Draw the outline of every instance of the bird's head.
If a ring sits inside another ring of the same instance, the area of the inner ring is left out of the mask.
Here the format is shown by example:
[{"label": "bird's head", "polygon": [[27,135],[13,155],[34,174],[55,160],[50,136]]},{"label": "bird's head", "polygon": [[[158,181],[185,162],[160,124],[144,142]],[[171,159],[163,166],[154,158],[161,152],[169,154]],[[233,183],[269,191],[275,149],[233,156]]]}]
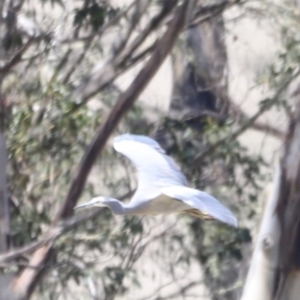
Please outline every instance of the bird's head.
[{"label": "bird's head", "polygon": [[113,198],[100,196],[98,197],[96,197],[91,200],[87,202],[74,207],[74,209],[90,207],[106,207],[110,208],[113,213],[121,215],[122,214],[126,214],[127,212],[126,207],[118,200]]},{"label": "bird's head", "polygon": [[84,208],[89,207],[105,207],[107,206],[107,202],[109,202],[107,197],[99,196],[94,198],[89,201],[79,205],[75,206],[74,209]]}]

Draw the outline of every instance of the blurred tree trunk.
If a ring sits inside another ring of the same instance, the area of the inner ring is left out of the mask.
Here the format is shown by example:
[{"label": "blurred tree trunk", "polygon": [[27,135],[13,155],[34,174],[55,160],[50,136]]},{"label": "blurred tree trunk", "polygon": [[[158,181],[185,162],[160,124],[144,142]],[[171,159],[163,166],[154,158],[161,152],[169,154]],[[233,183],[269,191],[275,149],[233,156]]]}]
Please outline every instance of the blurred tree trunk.
[{"label": "blurred tree trunk", "polygon": [[7,158],[6,141],[4,133],[4,114],[5,104],[4,98],[0,93],[0,253],[6,252],[8,250],[9,232],[9,209],[8,198],[7,185],[6,174]]},{"label": "blurred tree trunk", "polygon": [[[218,15],[207,20],[195,26],[190,27],[185,33],[185,40],[179,40],[172,55],[173,77],[173,85],[172,96],[169,115],[171,119],[179,120],[184,122],[193,129],[200,132],[203,130],[207,117],[213,118],[216,122],[221,123],[227,118],[229,108],[228,93],[227,54],[224,38],[225,36],[225,29],[222,15]],[[205,272],[205,284],[213,293],[222,287],[232,286],[239,277],[239,270],[237,265],[232,265],[224,264],[220,269],[220,274],[217,279],[207,272]],[[194,242],[198,250],[198,256],[201,262],[203,248],[202,242],[204,235],[202,228],[202,224],[200,220],[194,220],[191,225]],[[156,131],[156,137],[167,149],[170,145],[163,129]],[[238,291],[229,291],[219,296],[215,295],[212,299],[236,299]]]},{"label": "blurred tree trunk", "polygon": [[265,212],[250,267],[246,283],[244,289],[242,300],[255,299],[274,300],[294,300],[299,299],[300,289],[300,184],[300,95],[297,95],[294,114],[291,121],[285,144],[285,148],[282,157],[273,186],[273,192],[266,207]]},{"label": "blurred tree trunk", "polygon": [[[200,132],[203,130],[207,117],[212,118],[218,122],[223,122],[226,118],[229,109],[228,105],[227,62],[227,55],[225,41],[225,29],[222,14],[207,19],[203,22],[189,26],[182,37],[177,43],[172,53],[171,57],[173,76],[173,85],[170,104],[169,117],[174,120],[181,121],[185,123],[192,128]],[[154,134],[155,139],[167,150],[172,148],[172,138],[169,138],[168,133],[159,125]],[[197,1],[200,6],[202,1]]]},{"label": "blurred tree trunk", "polygon": [[[0,254],[5,252],[9,249],[10,223],[9,207],[7,185],[6,173],[7,165],[7,157],[6,140],[4,132],[5,114],[5,100],[4,96],[0,94]],[[9,296],[8,286],[12,279],[12,274],[0,274],[0,300],[13,300],[15,299]]]},{"label": "blurred tree trunk", "polygon": [[179,41],[175,50],[172,55],[173,77],[173,87],[170,114],[172,118],[184,120],[194,128],[200,130],[202,129],[201,122],[201,117],[212,116],[216,116],[220,113],[226,115],[228,108],[226,97],[224,97],[227,93],[228,88],[227,83],[227,57],[224,39],[225,34],[222,16],[218,16],[209,19],[199,25],[190,27],[186,32],[186,42]]}]

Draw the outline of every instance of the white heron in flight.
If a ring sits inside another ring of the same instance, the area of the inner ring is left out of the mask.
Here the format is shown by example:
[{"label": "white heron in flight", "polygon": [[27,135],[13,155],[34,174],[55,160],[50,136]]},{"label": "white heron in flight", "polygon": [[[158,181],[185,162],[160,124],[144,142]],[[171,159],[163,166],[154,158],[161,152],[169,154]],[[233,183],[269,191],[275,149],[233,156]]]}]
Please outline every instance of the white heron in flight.
[{"label": "white heron in flight", "polygon": [[215,198],[205,192],[188,187],[186,178],[176,165],[172,158],[168,156],[158,143],[149,137],[141,135],[124,134],[114,138],[113,146],[115,150],[130,159],[135,166],[138,172],[138,187],[130,202],[126,204],[116,199],[104,196],[96,197],[85,203],[77,206],[74,208],[90,207],[95,206],[108,207],[114,214],[121,215],[154,215],[174,213],[185,213],[203,219],[215,219],[237,228],[237,220],[230,210],[222,204]]}]

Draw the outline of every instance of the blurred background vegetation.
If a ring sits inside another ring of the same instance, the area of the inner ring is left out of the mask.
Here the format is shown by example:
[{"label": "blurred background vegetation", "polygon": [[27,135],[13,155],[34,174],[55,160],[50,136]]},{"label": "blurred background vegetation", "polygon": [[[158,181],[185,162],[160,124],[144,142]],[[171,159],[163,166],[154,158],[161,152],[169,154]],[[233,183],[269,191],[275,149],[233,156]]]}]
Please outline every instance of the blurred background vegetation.
[{"label": "blurred background vegetation", "polygon": [[[144,93],[119,124],[114,134],[126,132],[149,135],[156,139],[176,161],[189,180],[191,186],[212,193],[237,214],[240,226],[236,230],[215,222],[206,222],[186,216],[134,217],[117,217],[104,209],[58,239],[46,266],[47,271],[33,293],[33,299],[216,299],[239,299],[249,261],[253,239],[261,216],[265,188],[270,180],[274,161],[259,151],[251,151],[251,145],[255,140],[244,143],[242,137],[249,128],[280,141],[286,126],[284,122],[276,126],[276,118],[283,120],[290,110],[285,91],[286,82],[297,73],[299,57],[299,21],[296,4],[285,1],[278,4],[267,1],[194,1],[193,14],[168,57],[169,77],[162,81],[159,90],[170,89],[168,97],[156,95],[157,106]],[[7,244],[4,253],[39,239],[47,232],[68,191],[70,183],[88,145],[114,105],[153,51],[180,1],[33,0],[21,1],[5,0],[0,4],[1,48],[0,52],[1,132],[5,136],[8,161],[7,178],[9,213],[9,230],[5,237]],[[261,66],[253,67],[256,75],[249,85],[259,91],[249,111],[242,109],[243,99],[233,99],[231,71],[232,55],[228,58],[228,43],[239,38],[233,34],[235,27],[244,26],[246,21],[276,27],[276,48],[268,61]],[[102,151],[89,177],[80,202],[102,193],[128,200],[136,185],[133,169],[129,162],[113,152],[110,138],[107,147]],[[20,274],[31,260],[26,252],[0,265],[2,274]],[[260,118],[265,112],[277,109],[269,123]],[[263,139],[259,147],[265,146]]]}]

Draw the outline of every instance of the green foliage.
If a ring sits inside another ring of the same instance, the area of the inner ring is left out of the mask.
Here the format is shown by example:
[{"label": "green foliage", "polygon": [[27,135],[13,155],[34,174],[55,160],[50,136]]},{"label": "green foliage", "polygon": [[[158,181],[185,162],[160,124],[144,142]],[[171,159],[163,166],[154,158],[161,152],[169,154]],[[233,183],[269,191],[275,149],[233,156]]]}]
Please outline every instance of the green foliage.
[{"label": "green foliage", "polygon": [[[132,285],[141,286],[139,274],[134,265],[146,251],[166,274],[175,274],[180,269],[189,270],[193,261],[198,260],[204,267],[206,273],[217,280],[224,269],[219,267],[241,261],[243,246],[251,241],[249,229],[241,222],[241,228],[235,231],[215,222],[207,223],[187,217],[179,218],[174,226],[166,227],[151,240],[147,240],[152,227],[160,225],[150,220],[142,220],[136,217],[114,218],[109,210],[104,209],[99,217],[90,220],[62,238],[56,244],[57,256],[53,258],[51,275],[40,285],[40,294],[45,295],[45,290],[51,290],[51,296],[44,296],[44,299],[57,298],[55,291],[63,289],[72,281],[81,285],[89,278],[94,278],[96,286],[102,286],[102,293],[111,298],[129,292]],[[15,245],[22,245],[40,235],[49,224],[60,203],[66,194],[72,175],[87,145],[105,113],[105,108],[98,110],[91,110],[69,98],[69,92],[64,85],[54,82],[45,87],[35,82],[29,83],[22,88],[24,100],[11,106],[9,119],[8,146],[10,158],[9,175],[10,189],[16,204],[12,211],[13,240]],[[261,190],[261,166],[266,165],[261,157],[251,155],[237,141],[233,140],[211,151],[199,165],[194,165],[194,159],[198,153],[232,130],[232,122],[220,127],[213,123],[208,124],[203,133],[191,130],[186,124],[166,119],[164,123],[164,129],[172,138],[171,146],[167,150],[175,158],[194,186],[206,190],[208,185],[218,197],[225,201],[230,198],[228,202],[236,211],[240,210],[238,203],[241,198],[247,205],[239,216],[250,215],[250,208]],[[117,164],[116,156],[112,149],[107,149],[98,160],[102,175],[99,179],[109,195],[117,195],[133,188],[130,178],[120,174],[128,173],[128,163]],[[122,130],[142,134],[149,134],[156,125],[148,121],[140,107],[135,105],[120,126]],[[83,198],[95,196],[96,191],[92,184],[88,184]],[[150,251],[150,244],[157,240],[161,246],[154,251]],[[221,166],[221,173],[214,173],[215,166]],[[110,98],[109,107],[114,102]]]},{"label": "green foliage", "polygon": [[[194,187],[210,192],[227,204],[237,213],[241,226],[236,231],[217,222],[205,222],[186,216],[169,216],[162,218],[114,217],[109,210],[103,209],[98,217],[90,220],[58,240],[55,245],[56,254],[49,263],[50,273],[39,286],[38,299],[86,299],[90,297],[86,283],[91,278],[104,299],[113,299],[121,294],[125,299],[133,286],[142,287],[141,274],[147,271],[147,265],[137,268],[135,264],[146,253],[151,263],[167,276],[177,280],[177,274],[183,270],[188,274],[194,264],[199,262],[205,271],[206,280],[214,282],[214,291],[231,286],[233,276],[224,282],[222,276],[233,266],[238,266],[244,254],[243,250],[252,240],[250,222],[257,217],[257,201],[266,180],[264,169],[267,165],[260,155],[252,155],[238,140],[229,138],[217,148],[212,147],[216,141],[230,136],[236,126],[234,120],[229,120],[221,126],[209,119],[203,120],[203,132],[193,131],[186,123],[162,118],[161,125],[165,134],[169,137],[167,152],[173,156]],[[37,75],[41,62],[50,60],[52,54],[65,56],[64,49],[47,42],[38,44],[34,51],[40,51],[39,55],[24,59],[12,78],[7,77],[8,87],[4,92],[11,95],[7,119],[7,141],[9,157],[8,179],[11,198],[12,237],[14,246],[21,246],[39,237],[47,229],[65,196],[75,171],[86,148],[107,111],[116,101],[116,95],[108,89],[95,97],[101,104],[101,109],[91,109],[84,103],[78,103],[69,97],[74,82],[62,83],[61,79],[65,74],[60,67],[63,61],[55,60],[56,78],[48,81]],[[120,159],[111,148],[107,148],[100,156],[95,167],[97,182],[88,181],[82,198],[87,199],[99,193],[117,197],[135,189],[135,182],[132,178],[132,168],[125,159]],[[103,1],[89,1],[70,16],[73,27],[93,31],[101,29],[106,22],[115,16],[118,11]],[[270,87],[275,89],[291,74],[296,71],[299,58],[299,38],[288,33],[284,49],[277,63],[268,70],[267,76]],[[118,127],[118,132],[130,132],[138,134],[151,134],[158,124],[147,120],[147,108],[135,105]],[[89,70],[98,58],[100,43],[84,48],[88,55],[83,68]],[[6,49],[20,48],[22,39],[6,40]],[[195,157],[207,148],[211,149],[199,164],[195,164]],[[278,102],[278,108],[290,108],[283,97]],[[81,287],[82,295],[68,289],[75,284]],[[51,0],[51,4],[64,6],[62,0]],[[261,109],[270,104],[270,98],[261,103]],[[74,80],[82,77],[81,68]],[[233,299],[227,294],[221,299]],[[68,68],[74,67],[68,62]],[[155,272],[152,277],[157,279]]]},{"label": "green foliage", "polygon": [[118,10],[106,4],[101,3],[100,6],[97,2],[93,2],[91,6],[79,9],[76,9],[76,10],[73,23],[74,26],[82,26],[82,25],[86,28],[91,27],[95,31],[102,27],[105,22],[106,17],[110,18],[114,17],[118,11]]},{"label": "green foliage", "polygon": [[77,164],[91,136],[91,128],[95,128],[99,121],[99,116],[83,107],[78,110],[76,104],[66,97],[66,92],[59,86],[50,85],[40,92],[34,91],[27,93],[26,101],[13,105],[9,118],[9,127],[7,132],[9,160],[9,174],[10,189],[17,201],[12,213],[13,229],[13,239],[15,245],[21,245],[30,240],[39,236],[43,226],[49,224],[53,207],[57,207],[54,203],[59,203],[64,195],[73,170],[70,166]]},{"label": "green foliage", "polygon": [[[230,139],[230,133],[234,130],[234,122],[229,121],[221,125],[207,121],[203,132],[194,131],[186,124],[172,120],[166,119],[163,125],[165,130],[171,137],[172,142],[169,151],[176,159],[194,187],[203,190],[207,189],[235,211],[239,217],[239,228],[235,230],[226,227],[218,223],[203,222],[194,218],[187,222],[196,252],[193,254],[189,253],[189,261],[193,255],[200,262],[206,273],[207,277],[216,282],[215,290],[221,287],[227,289],[233,285],[233,277],[226,282],[222,282],[223,275],[240,262],[243,257],[243,249],[252,241],[251,232],[248,226],[249,220],[257,215],[257,200],[263,189],[266,178],[263,168],[269,166],[260,155],[252,155],[237,139]],[[211,151],[206,154],[200,163],[195,164],[195,159],[198,154],[211,147]],[[224,143],[217,147],[212,146],[217,141],[227,136],[229,137]],[[229,293],[226,299],[234,297]]]}]

